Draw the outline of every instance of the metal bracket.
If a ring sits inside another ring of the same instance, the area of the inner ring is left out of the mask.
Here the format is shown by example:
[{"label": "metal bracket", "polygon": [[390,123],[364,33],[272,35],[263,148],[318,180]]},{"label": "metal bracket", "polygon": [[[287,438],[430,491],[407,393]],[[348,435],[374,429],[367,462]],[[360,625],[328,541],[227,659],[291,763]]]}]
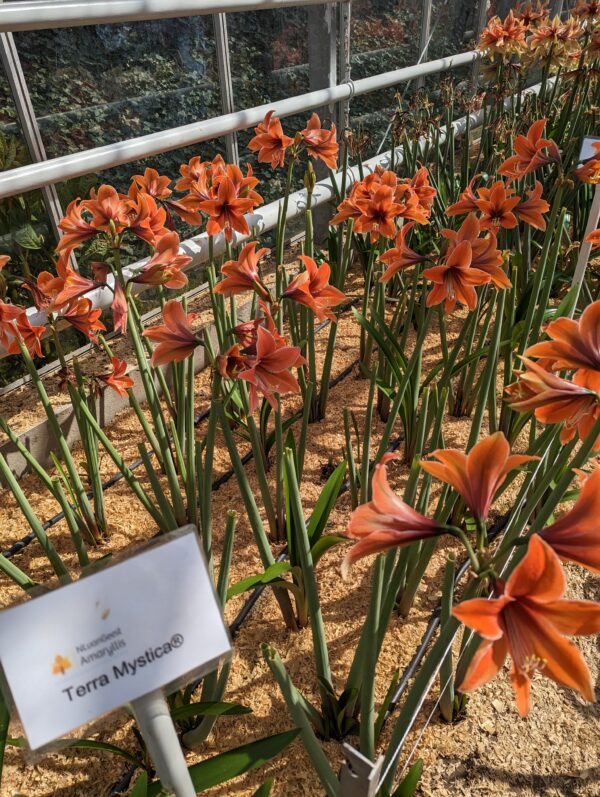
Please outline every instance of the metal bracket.
[{"label": "metal bracket", "polygon": [[374,763],[350,745],[344,742],[342,748],[345,758],[340,774],[341,792],[342,797],[375,797],[384,760],[382,755]]}]

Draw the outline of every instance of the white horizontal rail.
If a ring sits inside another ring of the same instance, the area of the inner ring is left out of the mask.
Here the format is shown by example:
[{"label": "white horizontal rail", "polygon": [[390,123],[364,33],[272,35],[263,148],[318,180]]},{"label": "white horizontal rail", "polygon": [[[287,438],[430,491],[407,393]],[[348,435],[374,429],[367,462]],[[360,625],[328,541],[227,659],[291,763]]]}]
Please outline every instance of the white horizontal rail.
[{"label": "white horizontal rail", "polygon": [[35,30],[138,21],[229,12],[253,11],[303,6],[342,1],[338,0],[62,0],[21,0],[17,2],[3,3],[0,7],[0,32]]},{"label": "white horizontal rail", "polygon": [[47,185],[108,169],[122,164],[226,135],[257,125],[270,109],[282,117],[301,113],[409,81],[419,77],[469,65],[479,58],[477,50],[463,53],[391,71],[374,76],[266,104],[178,127],[20,167],[0,174],[0,199],[29,191]]}]

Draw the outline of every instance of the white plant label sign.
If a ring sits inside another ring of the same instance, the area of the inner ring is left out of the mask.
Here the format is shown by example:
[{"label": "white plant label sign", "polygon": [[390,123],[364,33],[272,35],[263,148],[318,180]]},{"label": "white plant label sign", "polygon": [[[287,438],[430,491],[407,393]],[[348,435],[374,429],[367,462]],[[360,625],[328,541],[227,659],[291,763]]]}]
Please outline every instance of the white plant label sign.
[{"label": "white plant label sign", "polygon": [[31,749],[39,748],[100,716],[167,684],[181,680],[188,674],[215,667],[219,659],[231,651],[231,643],[194,528],[190,531],[89,576],[0,613],[0,661]]}]

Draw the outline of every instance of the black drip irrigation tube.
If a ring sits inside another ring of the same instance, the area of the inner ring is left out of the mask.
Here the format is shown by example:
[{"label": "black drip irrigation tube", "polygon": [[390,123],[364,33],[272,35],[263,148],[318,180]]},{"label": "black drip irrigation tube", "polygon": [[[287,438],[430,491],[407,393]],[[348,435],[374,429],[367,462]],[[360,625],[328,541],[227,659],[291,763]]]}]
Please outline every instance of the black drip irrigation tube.
[{"label": "black drip irrigation tube", "polygon": [[[0,554],[9,560],[20,552],[36,539],[36,534],[32,531],[17,541],[9,548]],[[110,489],[126,477],[120,470],[102,484],[102,492]],[[334,379],[330,381],[329,389],[333,388],[347,376],[359,361],[358,358]],[[42,527],[45,531],[54,526],[64,518],[64,510],[53,516],[43,523]],[[225,483],[234,475],[232,468],[213,482],[212,489],[216,490]],[[197,415],[194,420],[194,426],[197,427],[210,416],[210,409],[206,409]],[[144,463],[142,457],[135,459],[128,467],[131,472],[137,469]],[[331,324],[331,319],[326,319],[315,328],[315,333],[318,333]],[[359,299],[354,299],[342,306],[341,314],[357,303]],[[242,459],[242,464],[247,464],[252,457],[252,452],[248,452]],[[146,454],[151,457],[155,455],[153,450],[147,450]],[[86,497],[93,498],[92,493],[88,492]]]}]

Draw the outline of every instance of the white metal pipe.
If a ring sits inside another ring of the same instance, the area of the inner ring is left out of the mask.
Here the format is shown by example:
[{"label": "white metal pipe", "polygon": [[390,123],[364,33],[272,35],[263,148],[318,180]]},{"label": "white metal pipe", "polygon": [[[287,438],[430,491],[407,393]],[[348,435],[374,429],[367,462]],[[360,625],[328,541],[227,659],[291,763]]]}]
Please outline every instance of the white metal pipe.
[{"label": "white metal pipe", "polygon": [[[597,229],[600,223],[600,183],[595,186],[593,199],[582,243],[580,249],[572,283],[572,287],[576,287],[578,297],[582,285],[592,249],[592,243],[586,240],[593,231]],[[571,317],[573,314],[577,303],[576,299],[572,306]]]},{"label": "white metal pipe", "polygon": [[336,2],[340,0],[61,0],[23,0],[4,4],[0,9],[0,31],[23,31],[117,23],[189,16],[285,8]]},{"label": "white metal pipe", "polygon": [[274,110],[277,115],[283,117],[301,113],[411,80],[421,75],[427,75],[461,67],[473,63],[479,56],[478,51],[469,51],[464,53],[411,66],[297,96],[139,137],[75,153],[9,170],[0,174],[0,198],[16,195],[51,184],[108,169],[122,164],[226,135],[257,125],[264,117],[268,110]]}]

